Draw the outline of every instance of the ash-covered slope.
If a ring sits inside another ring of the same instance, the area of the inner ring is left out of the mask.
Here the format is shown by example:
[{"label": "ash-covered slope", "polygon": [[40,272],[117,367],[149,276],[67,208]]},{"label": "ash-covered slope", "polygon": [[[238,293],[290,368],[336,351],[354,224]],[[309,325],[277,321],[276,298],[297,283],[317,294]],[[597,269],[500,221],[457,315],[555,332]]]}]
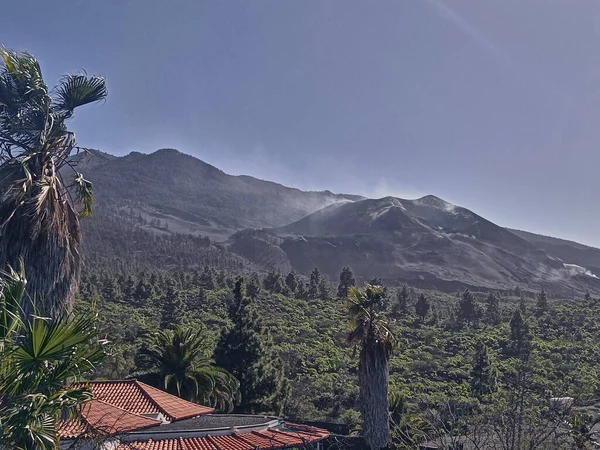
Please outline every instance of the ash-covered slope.
[{"label": "ash-covered slope", "polygon": [[[415,200],[406,200],[392,197],[365,200],[327,207],[289,225],[256,233],[239,233],[232,237],[232,249],[250,260],[257,251],[263,262],[268,260],[269,249],[275,256],[276,268],[291,267],[304,273],[317,266],[331,277],[336,277],[344,265],[350,266],[361,278],[381,277],[393,281],[400,279],[409,280],[413,283],[443,289],[454,289],[458,286],[478,286],[494,289],[505,289],[517,287],[528,289],[546,288],[555,292],[571,292],[571,288],[581,291],[588,289],[600,292],[600,281],[590,275],[574,273],[560,258],[546,252],[530,242],[468,210],[451,204],[433,196],[428,196]],[[282,250],[288,258],[282,258]]]},{"label": "ash-covered slope", "polygon": [[511,229],[510,231],[526,240],[536,247],[542,249],[548,253],[557,256],[566,263],[583,267],[591,272],[600,276],[600,249],[585,245],[572,241],[532,233],[524,231]]},{"label": "ash-covered slope", "polygon": [[362,197],[349,195],[337,195],[330,192],[307,192],[247,176],[232,176],[198,159],[171,149],[163,149],[151,154],[132,153],[123,157],[114,157],[104,154],[97,154],[89,161],[84,159],[85,176],[94,183],[100,214],[126,215],[130,218],[138,218],[144,227],[172,233],[185,233],[208,236],[217,240],[223,240],[236,231],[247,228],[278,227],[297,220],[332,203],[354,201]]}]

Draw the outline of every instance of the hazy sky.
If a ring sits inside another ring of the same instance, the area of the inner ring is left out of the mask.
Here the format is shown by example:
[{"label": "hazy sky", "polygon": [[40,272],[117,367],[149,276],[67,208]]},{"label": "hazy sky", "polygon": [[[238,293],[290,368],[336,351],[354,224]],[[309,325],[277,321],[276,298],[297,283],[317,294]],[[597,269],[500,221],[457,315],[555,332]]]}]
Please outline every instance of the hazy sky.
[{"label": "hazy sky", "polygon": [[49,81],[82,68],[106,76],[110,91],[106,104],[83,109],[72,124],[81,144],[116,154],[173,147],[194,155],[232,174],[248,174],[300,188],[410,198],[430,193],[469,208],[499,224],[562,237],[600,246],[600,211],[598,170],[600,155],[600,2],[596,0],[376,0],[170,1],[162,0],[43,1],[19,0],[2,6],[0,44],[37,55]]}]

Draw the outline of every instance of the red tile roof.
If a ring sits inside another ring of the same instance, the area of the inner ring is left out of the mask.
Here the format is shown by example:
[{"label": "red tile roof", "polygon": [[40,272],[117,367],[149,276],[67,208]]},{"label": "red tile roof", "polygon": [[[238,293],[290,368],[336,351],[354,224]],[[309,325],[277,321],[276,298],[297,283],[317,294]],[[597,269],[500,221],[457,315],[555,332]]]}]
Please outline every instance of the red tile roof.
[{"label": "red tile roof", "polygon": [[137,441],[119,445],[118,450],[244,450],[267,449],[279,449],[299,446],[309,443],[319,441],[328,437],[329,433],[322,429],[286,423],[284,430],[269,430],[240,434],[234,434],[226,436],[208,436],[197,438],[185,438],[158,440]]},{"label": "red tile roof", "polygon": [[94,399],[81,406],[80,412],[81,418],[72,419],[62,422],[59,427],[59,436],[63,439],[74,439],[80,437],[86,437],[94,435],[108,436],[130,432],[160,425],[160,421],[134,414],[99,400]]},{"label": "red tile roof", "polygon": [[89,387],[94,398],[135,414],[144,415],[164,414],[168,420],[173,421],[197,416],[214,412],[213,408],[203,406],[187,401],[134,379],[129,380],[107,381],[89,381]]}]

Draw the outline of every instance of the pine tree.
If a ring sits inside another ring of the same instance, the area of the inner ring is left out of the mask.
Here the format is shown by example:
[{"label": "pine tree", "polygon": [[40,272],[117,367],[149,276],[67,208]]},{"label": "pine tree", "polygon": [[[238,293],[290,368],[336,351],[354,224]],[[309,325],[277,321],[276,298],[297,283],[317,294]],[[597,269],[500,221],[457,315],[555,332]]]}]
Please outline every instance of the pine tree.
[{"label": "pine tree", "polygon": [[522,359],[527,359],[532,349],[532,337],[528,323],[523,317],[520,309],[516,309],[510,321],[510,332],[508,350],[508,355]]},{"label": "pine tree", "polygon": [[134,291],[133,296],[133,301],[136,306],[141,306],[147,303],[155,296],[155,292],[153,286],[147,281],[144,273],[142,273],[139,278]]},{"label": "pine tree", "polygon": [[273,271],[269,271],[263,282],[263,287],[267,290],[274,293],[282,293],[284,289],[280,273]]},{"label": "pine tree", "polygon": [[471,371],[470,372],[470,384],[471,390],[476,397],[480,398],[486,395],[489,395],[497,390],[497,371],[490,357],[487,346],[481,341],[477,341],[475,348],[475,353]]},{"label": "pine tree", "polygon": [[331,299],[331,291],[330,286],[328,281],[325,277],[321,277],[319,281],[319,287],[318,285],[319,293],[319,298],[323,300],[327,300]]},{"label": "pine tree", "polygon": [[120,303],[123,299],[123,294],[119,285],[116,279],[112,278],[107,280],[103,290],[102,291],[102,295],[105,300],[116,303]]},{"label": "pine tree", "polygon": [[430,323],[431,325],[435,325],[438,324],[439,320],[439,314],[438,309],[434,306],[431,307],[431,312]]},{"label": "pine tree", "polygon": [[310,280],[308,290],[308,297],[311,299],[315,299],[319,298],[319,286],[321,279],[321,275],[318,268],[314,268],[310,275]]},{"label": "pine tree", "polygon": [[415,305],[415,312],[422,322],[424,321],[428,314],[430,309],[430,304],[428,300],[425,296],[424,294],[421,294],[418,299]]},{"label": "pine tree", "polygon": [[408,312],[408,308],[409,294],[408,289],[406,284],[404,284],[401,290],[397,291],[396,297],[396,301],[393,306],[392,313],[396,316],[405,316]]},{"label": "pine tree", "polygon": [[586,303],[590,304],[592,302],[592,298],[589,292],[590,291],[586,291],[586,293],[584,297],[584,299],[586,302]]},{"label": "pine tree", "polygon": [[199,287],[196,294],[191,297],[187,302],[190,309],[200,309],[204,307],[204,304],[206,300],[206,293],[204,289],[200,287]]},{"label": "pine tree", "polygon": [[519,301],[519,305],[518,306],[521,313],[523,319],[525,319],[527,316],[527,305],[524,296],[521,296]]},{"label": "pine tree", "polygon": [[225,288],[227,287],[226,282],[226,275],[224,271],[225,270],[220,270],[217,274],[215,278],[215,280],[217,288]]},{"label": "pine tree", "polygon": [[132,297],[134,293],[136,285],[134,280],[131,275],[128,275],[128,276],[125,281],[124,281],[122,290],[123,296],[125,303],[130,304],[132,301]]},{"label": "pine tree", "polygon": [[227,370],[239,380],[242,399],[235,411],[242,413],[269,413],[280,414],[284,403],[289,393],[289,386],[284,374],[283,363],[274,350],[274,343],[270,335],[265,329],[252,300],[244,294],[243,278],[238,278],[233,292],[234,298],[229,310],[229,318],[231,323],[222,333],[214,353],[215,364]]},{"label": "pine tree", "polygon": [[155,292],[157,291],[159,286],[161,283],[159,279],[159,277],[155,272],[150,275],[150,277],[149,282]]},{"label": "pine tree", "polygon": [[301,279],[299,279],[296,291],[296,297],[303,300],[307,300],[309,297],[305,281]]},{"label": "pine tree", "polygon": [[205,266],[200,276],[200,285],[203,289],[208,290],[215,290],[216,286],[214,277],[213,272],[208,266]]},{"label": "pine tree", "polygon": [[341,272],[339,276],[339,283],[337,291],[337,299],[346,299],[348,296],[348,292],[351,286],[356,286],[356,281],[352,271],[349,267],[344,267]]},{"label": "pine tree", "polygon": [[496,294],[490,293],[487,298],[486,303],[486,307],[484,315],[485,322],[490,325],[496,326],[502,322],[502,314],[501,314],[499,298]]},{"label": "pine tree", "polygon": [[457,313],[457,318],[469,326],[475,324],[479,316],[479,312],[478,307],[475,301],[473,294],[467,289],[463,293],[459,302]]},{"label": "pine tree", "polygon": [[257,299],[259,294],[260,294],[261,288],[261,284],[257,274],[255,272],[250,278],[246,286],[246,292],[250,299],[255,300]]},{"label": "pine tree", "polygon": [[537,297],[536,310],[536,315],[540,316],[545,312],[547,311],[549,307],[548,304],[548,300],[546,292],[542,289],[538,295]]},{"label": "pine tree", "polygon": [[298,278],[295,272],[291,270],[286,277],[285,282],[287,288],[290,293],[295,293],[298,285]]},{"label": "pine tree", "polygon": [[168,285],[162,300],[162,305],[160,327],[162,329],[173,329],[178,326],[182,325],[185,315],[185,306],[180,292],[176,288],[175,284],[172,280]]}]

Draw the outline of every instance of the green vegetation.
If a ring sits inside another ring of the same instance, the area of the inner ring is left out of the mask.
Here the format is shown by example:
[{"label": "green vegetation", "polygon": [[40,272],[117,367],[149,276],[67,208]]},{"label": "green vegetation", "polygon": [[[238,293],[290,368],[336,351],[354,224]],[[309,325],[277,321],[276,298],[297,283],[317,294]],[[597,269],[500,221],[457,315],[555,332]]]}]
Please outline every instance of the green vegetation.
[{"label": "green vegetation", "polygon": [[[472,308],[483,313],[480,320],[472,320],[469,326],[459,317],[466,293],[454,295],[399,286],[386,288],[391,330],[398,340],[390,362],[390,391],[403,395],[410,412],[440,429],[449,426],[443,418],[452,412],[481,417],[506,415],[508,406],[518,392],[514,379],[532,380],[524,394],[530,404],[521,416],[537,410],[530,422],[538,419],[548,410],[550,397],[574,396],[577,405],[589,405],[600,395],[600,344],[597,337],[600,333],[600,303],[595,300],[548,300],[548,310],[540,316],[526,311],[535,311],[537,296],[520,292],[490,293],[470,292]],[[297,287],[295,292],[285,283],[272,283],[273,274],[250,273],[246,275],[246,292],[242,297],[262,320],[266,336],[262,337],[281,358],[291,390],[283,405],[284,415],[310,420],[331,420],[356,425],[359,408],[358,359],[353,358],[353,346],[346,343],[348,317],[346,301],[320,297],[318,288],[312,295]],[[97,373],[98,377],[119,378],[128,376],[136,370],[134,357],[147,334],[158,327],[162,318],[168,289],[174,289],[185,308],[184,325],[205,328],[207,355],[216,347],[223,330],[232,330],[236,326],[230,311],[242,291],[236,290],[237,275],[208,267],[190,272],[146,271],[99,277],[101,273],[111,273],[108,267],[97,266],[91,275],[86,274],[79,295],[80,308],[96,303],[101,313],[101,333],[112,340],[110,355]],[[420,298],[425,298],[431,309],[424,315],[411,314]],[[518,374],[521,355],[531,354],[526,373]],[[295,286],[310,285],[310,278],[294,273]],[[115,287],[123,293],[118,299],[108,297]]]},{"label": "green vegetation", "polygon": [[[275,350],[273,342],[269,332],[265,330],[261,319],[251,297],[244,295],[244,278],[238,278],[233,289],[233,300],[228,309],[230,325],[223,329],[221,336],[215,350],[215,360],[218,365],[228,370],[239,380],[241,399],[236,408],[237,412],[250,413],[272,413],[281,414],[288,392],[288,385],[284,375],[283,363]],[[272,285],[274,289],[280,286]]]},{"label": "green vegetation", "polygon": [[11,271],[0,278],[0,448],[23,450],[48,450],[58,448],[57,428],[60,420],[77,413],[76,407],[90,399],[90,393],[86,387],[71,384],[91,372],[104,358],[103,344],[97,340],[94,315],[82,315],[50,319],[34,316],[21,317],[20,304],[26,302],[25,287],[26,283],[24,271],[19,272]]},{"label": "green vegetation", "polygon": [[134,376],[148,383],[154,385],[185,399],[216,407],[230,412],[239,399],[239,381],[225,370],[215,366],[213,361],[206,354],[205,336],[202,329],[195,331],[190,328],[176,327],[172,329],[158,331],[145,340],[138,353],[137,364],[140,369]]},{"label": "green vegetation", "polygon": [[0,268],[5,269],[9,265],[16,267],[22,259],[29,272],[29,293],[45,301],[37,305],[44,313],[55,315],[64,310],[64,304],[71,305],[79,277],[81,232],[78,218],[90,216],[94,200],[91,183],[84,179],[69,160],[72,153],[79,150],[74,133],[68,130],[66,124],[78,107],[105,99],[107,93],[104,78],[82,75],[65,75],[54,89],[49,89],[43,79],[39,64],[31,54],[0,50],[4,65],[0,69],[0,190],[2,197],[0,204]]}]

